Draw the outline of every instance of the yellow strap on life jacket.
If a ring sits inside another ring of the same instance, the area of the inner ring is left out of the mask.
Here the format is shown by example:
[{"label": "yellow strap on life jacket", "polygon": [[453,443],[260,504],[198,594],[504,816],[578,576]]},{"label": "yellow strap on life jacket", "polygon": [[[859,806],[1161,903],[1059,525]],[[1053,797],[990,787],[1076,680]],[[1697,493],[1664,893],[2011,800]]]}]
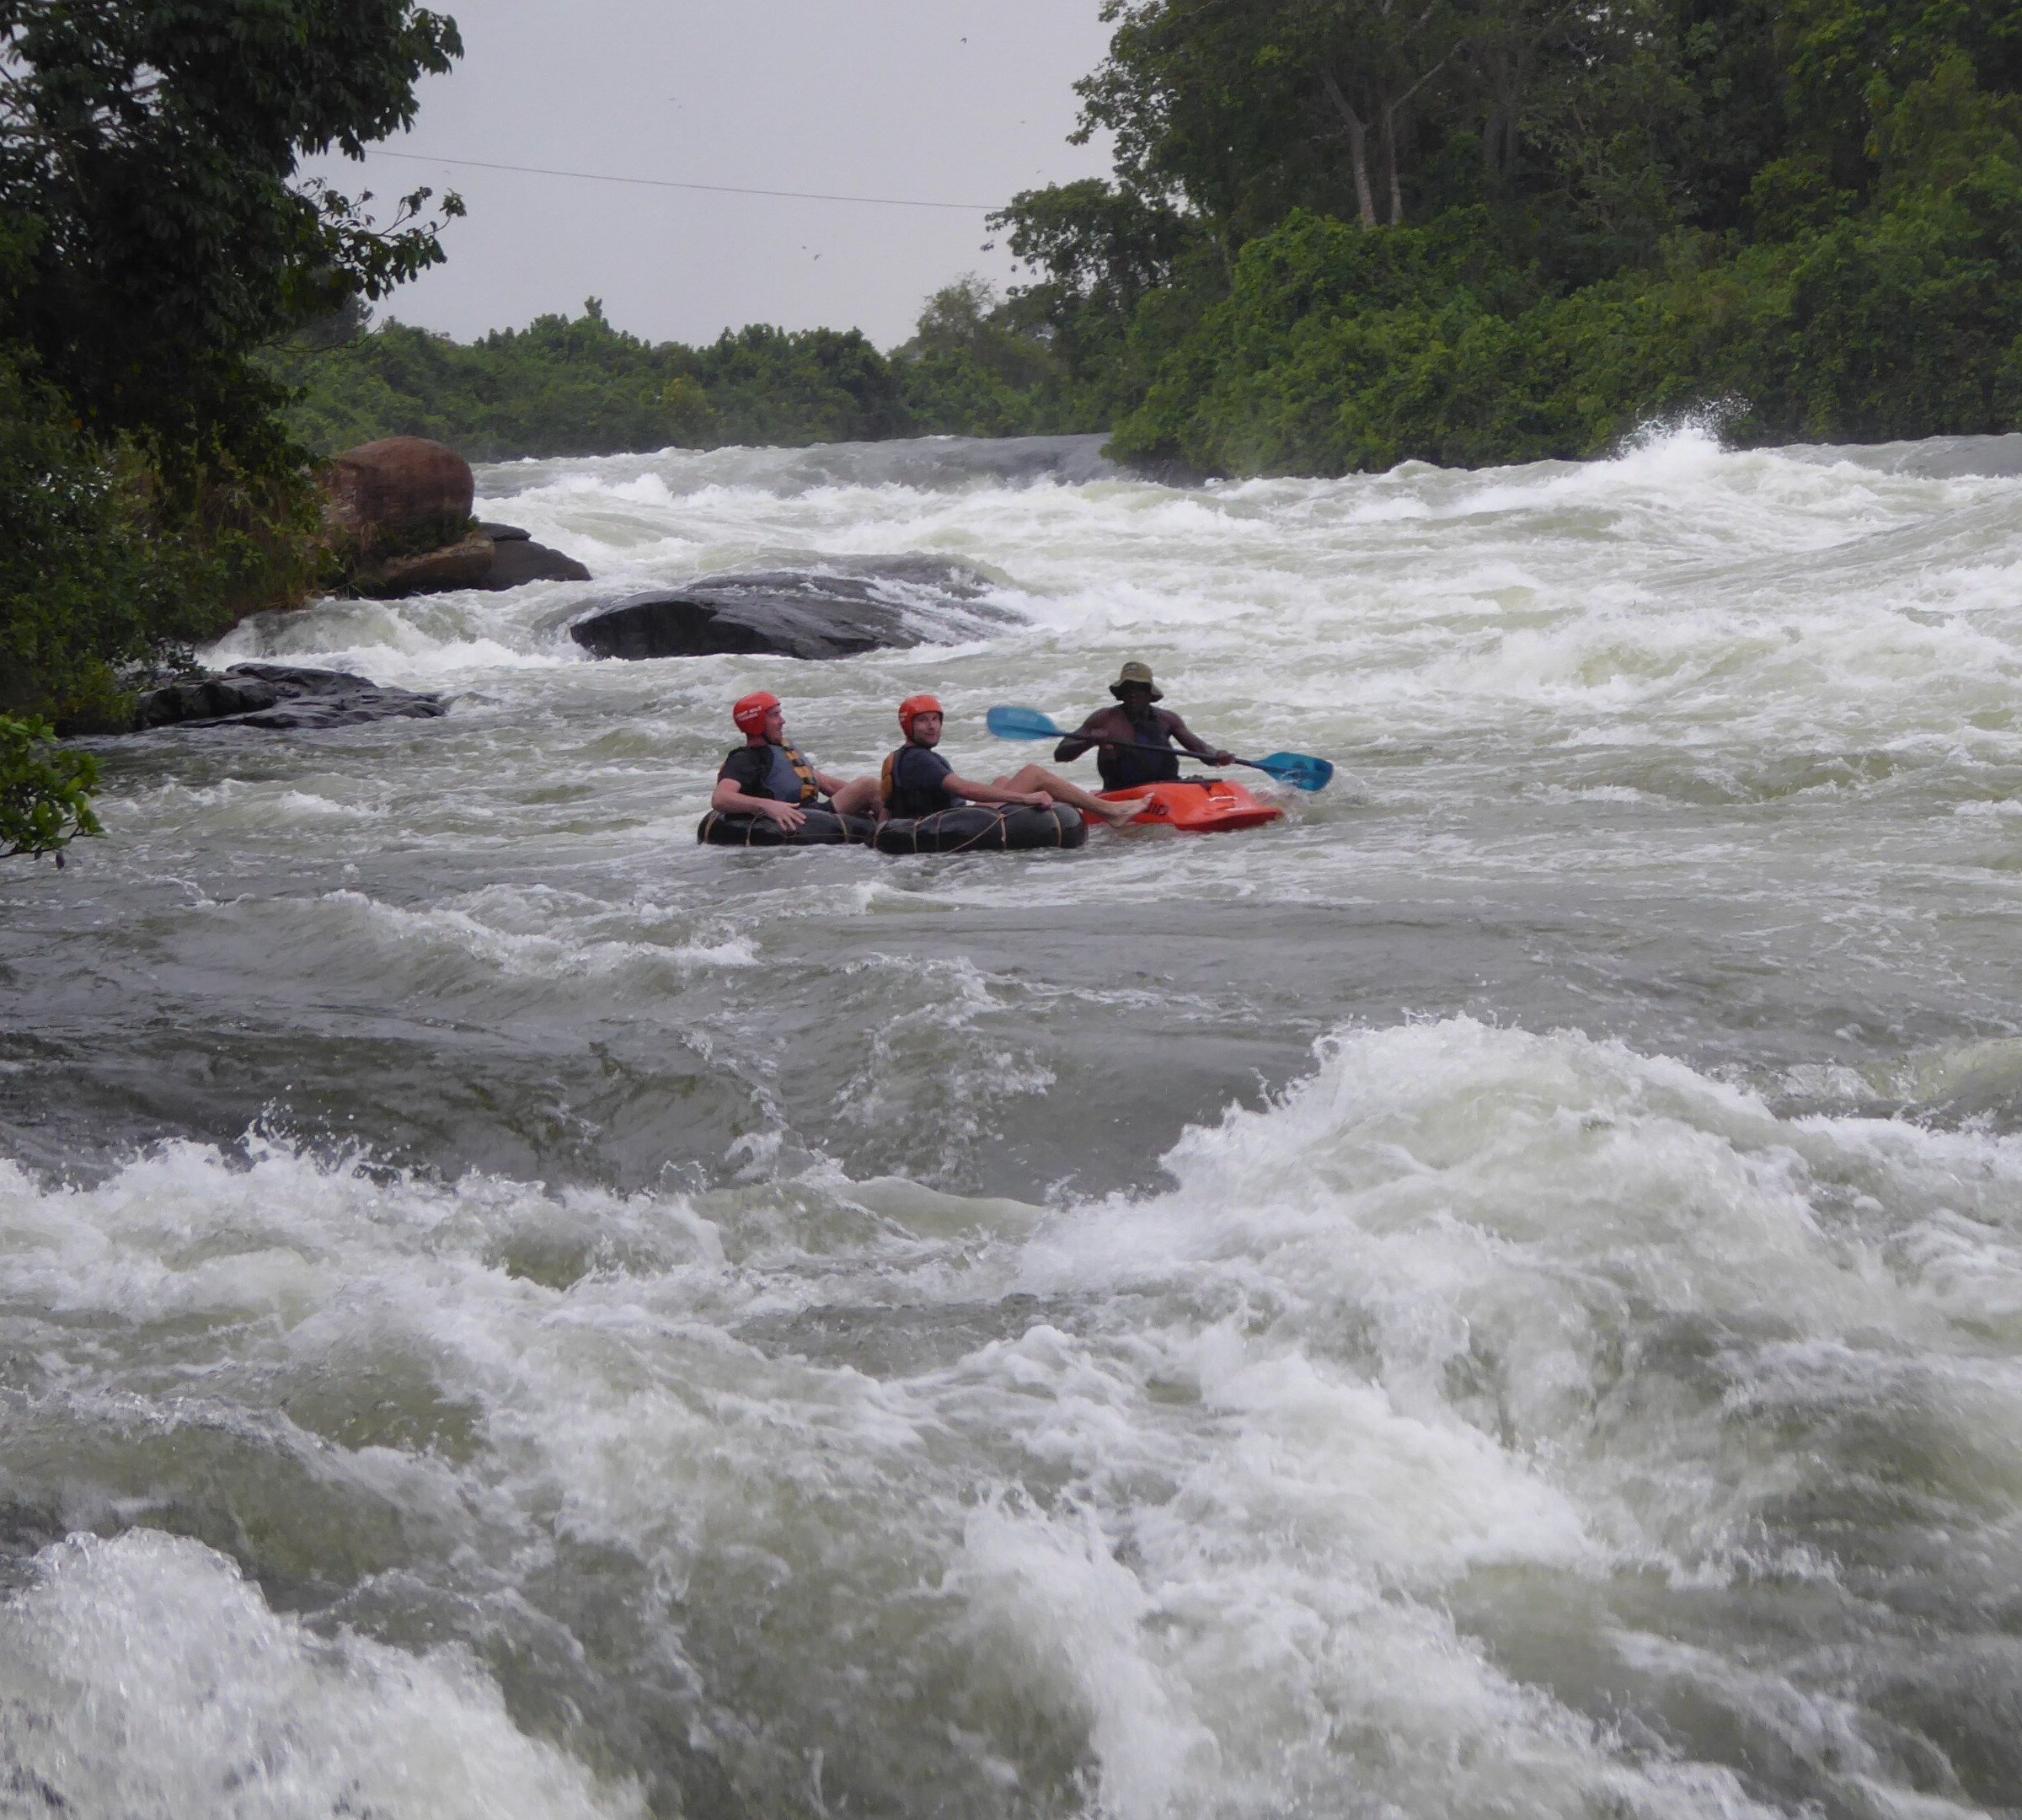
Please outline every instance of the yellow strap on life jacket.
[{"label": "yellow strap on life jacket", "polygon": [[886,755],[881,768],[880,777],[880,789],[882,800],[888,808],[894,805],[896,791],[896,762],[900,752],[895,750]]},{"label": "yellow strap on life jacket", "polygon": [[800,781],[801,790],[800,801],[803,806],[816,800],[821,796],[821,790],[811,765],[794,747],[782,741],[781,748],[789,757],[790,765]]}]

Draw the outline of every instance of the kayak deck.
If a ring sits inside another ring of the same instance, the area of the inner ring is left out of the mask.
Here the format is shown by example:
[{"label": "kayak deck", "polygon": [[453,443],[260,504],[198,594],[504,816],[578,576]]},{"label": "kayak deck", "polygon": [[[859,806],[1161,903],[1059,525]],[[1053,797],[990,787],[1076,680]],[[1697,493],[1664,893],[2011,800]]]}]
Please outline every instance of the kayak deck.
[{"label": "kayak deck", "polygon": [[1106,800],[1145,800],[1146,807],[1129,825],[1169,827],[1188,832],[1233,831],[1261,826],[1281,817],[1282,809],[1260,801],[1241,785],[1218,778],[1188,779],[1153,784],[1100,793]]}]

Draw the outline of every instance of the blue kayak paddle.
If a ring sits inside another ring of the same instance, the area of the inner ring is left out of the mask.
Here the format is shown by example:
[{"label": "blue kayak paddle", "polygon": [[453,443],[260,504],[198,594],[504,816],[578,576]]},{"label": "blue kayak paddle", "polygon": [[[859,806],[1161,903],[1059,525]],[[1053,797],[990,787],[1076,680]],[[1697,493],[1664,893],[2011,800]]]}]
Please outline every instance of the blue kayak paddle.
[{"label": "blue kayak paddle", "polygon": [[[1325,788],[1334,775],[1333,763],[1316,757],[1280,751],[1258,760],[1233,759],[1233,763],[1263,771],[1279,781],[1311,793]],[[990,732],[999,738],[1030,741],[1069,738],[1080,736],[1058,726],[1051,718],[1035,710],[1015,706],[998,706],[989,709],[986,719]],[[1174,749],[1145,741],[1094,741],[1090,743],[1169,752]]]}]

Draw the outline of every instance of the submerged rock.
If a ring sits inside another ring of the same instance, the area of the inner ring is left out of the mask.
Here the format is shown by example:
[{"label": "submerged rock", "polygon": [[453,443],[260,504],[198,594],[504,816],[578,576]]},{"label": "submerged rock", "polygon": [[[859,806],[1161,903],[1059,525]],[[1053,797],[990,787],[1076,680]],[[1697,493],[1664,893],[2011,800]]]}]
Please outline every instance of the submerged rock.
[{"label": "submerged rock", "polygon": [[386,718],[435,718],[448,712],[441,696],[379,685],[353,673],[270,664],[249,663],[232,666],[227,671],[179,681],[145,692],[137,700],[136,730],[196,725],[234,725],[277,731],[308,730],[356,725]]},{"label": "submerged rock", "polygon": [[720,654],[765,653],[818,660],[842,657],[873,650],[985,636],[1015,622],[1015,616],[986,599],[996,583],[979,569],[948,559],[918,554],[869,559],[836,559],[820,569],[706,576],[678,588],[640,594],[596,611],[570,626],[571,638],[600,657],[636,659]]},{"label": "submerged rock", "polygon": [[586,581],[591,573],[580,562],[531,539],[527,533],[516,527],[482,524],[456,543],[436,549],[359,564],[351,573],[351,586],[361,595],[381,599],[403,598],[419,594],[478,588],[501,592],[535,581]]}]

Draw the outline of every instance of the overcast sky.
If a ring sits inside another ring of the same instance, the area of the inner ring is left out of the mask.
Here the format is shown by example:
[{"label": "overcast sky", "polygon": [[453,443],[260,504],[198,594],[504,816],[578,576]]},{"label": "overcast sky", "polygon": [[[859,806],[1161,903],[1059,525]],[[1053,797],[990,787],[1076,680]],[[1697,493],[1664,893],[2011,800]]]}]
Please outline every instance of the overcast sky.
[{"label": "overcast sky", "polygon": [[462,193],[470,213],[447,231],[447,264],[401,290],[380,312],[463,338],[600,298],[614,324],[655,340],[702,341],[748,322],[862,328],[881,347],[905,340],[928,293],[971,270],[1003,282],[1010,270],[1003,250],[986,253],[983,212],[703,193],[480,169],[442,162],[452,158],[701,184],[996,206],[1022,188],[1107,172],[1106,147],[1067,144],[1078,110],[1071,84],[1101,61],[1108,40],[1097,0],[432,0],[458,19],[467,52],[452,75],[425,81],[415,131],[384,148],[429,161],[369,156],[363,169],[336,159],[309,167],[350,193],[367,186],[383,201],[423,183]]}]

